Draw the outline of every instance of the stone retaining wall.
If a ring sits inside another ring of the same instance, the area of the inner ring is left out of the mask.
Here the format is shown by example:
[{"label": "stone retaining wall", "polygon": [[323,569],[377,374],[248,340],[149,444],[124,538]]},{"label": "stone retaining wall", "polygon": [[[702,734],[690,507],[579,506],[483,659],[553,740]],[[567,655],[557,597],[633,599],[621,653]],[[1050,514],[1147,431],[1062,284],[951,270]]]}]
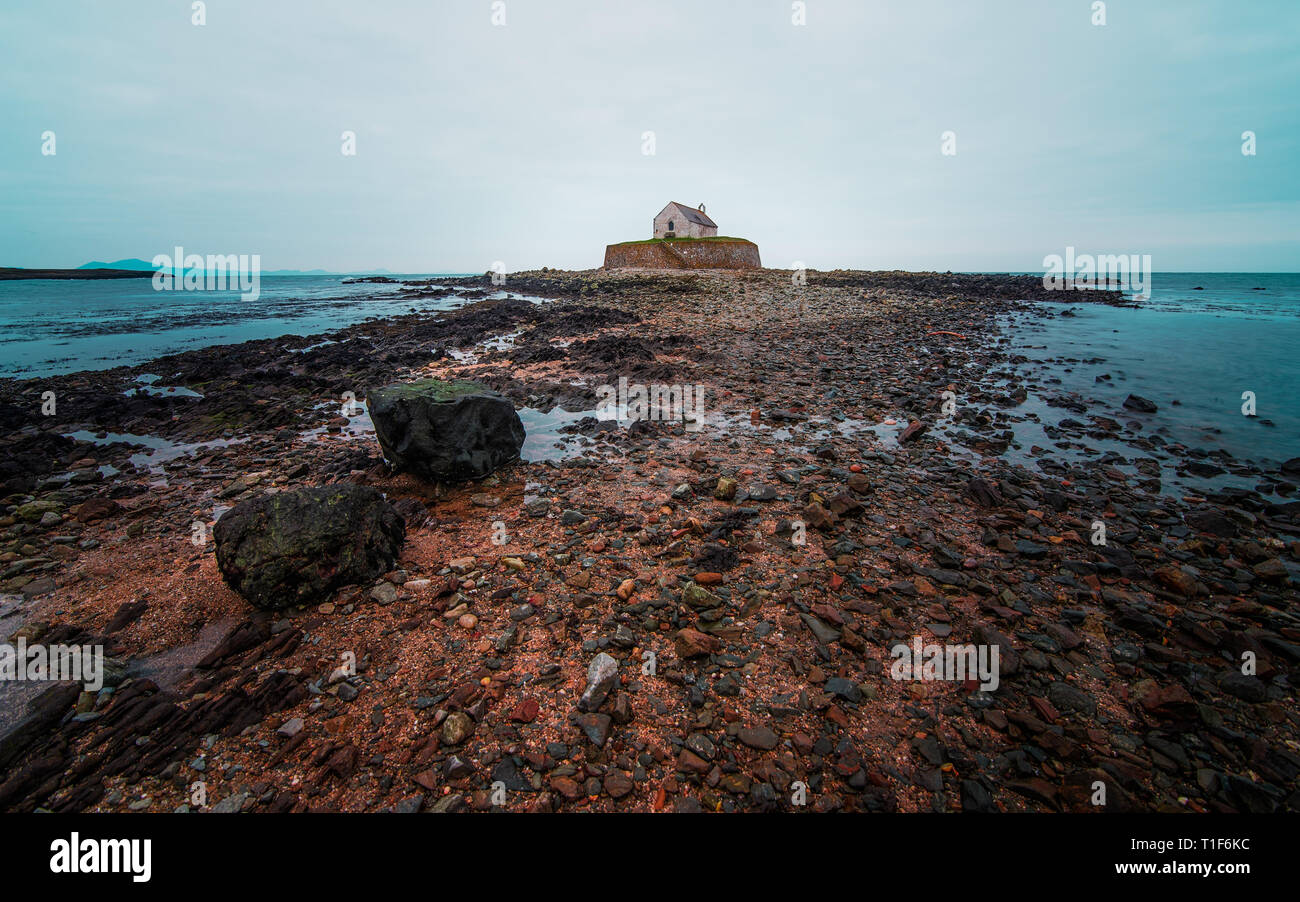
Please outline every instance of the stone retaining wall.
[{"label": "stone retaining wall", "polygon": [[759,250],[755,244],[744,239],[726,240],[708,239],[621,243],[607,246],[604,263],[606,269],[629,267],[671,269],[761,269]]}]

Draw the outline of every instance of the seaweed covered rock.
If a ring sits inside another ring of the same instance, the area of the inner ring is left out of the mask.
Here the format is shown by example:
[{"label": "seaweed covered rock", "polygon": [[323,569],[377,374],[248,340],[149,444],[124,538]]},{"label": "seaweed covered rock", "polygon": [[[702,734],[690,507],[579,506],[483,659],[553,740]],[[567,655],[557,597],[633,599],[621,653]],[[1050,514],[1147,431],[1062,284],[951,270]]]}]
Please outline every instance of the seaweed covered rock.
[{"label": "seaweed covered rock", "polygon": [[369,390],[366,403],[384,456],[395,469],[411,472],[429,481],[450,482],[480,479],[518,457],[525,438],[524,426],[509,400],[476,382],[426,379]]},{"label": "seaweed covered rock", "polygon": [[259,608],[274,609],[326,601],[339,586],[368,582],[393,567],[405,538],[405,522],[376,489],[348,483],[340,483],[258,496],[238,504],[219,519],[214,528],[217,564],[228,585]]}]

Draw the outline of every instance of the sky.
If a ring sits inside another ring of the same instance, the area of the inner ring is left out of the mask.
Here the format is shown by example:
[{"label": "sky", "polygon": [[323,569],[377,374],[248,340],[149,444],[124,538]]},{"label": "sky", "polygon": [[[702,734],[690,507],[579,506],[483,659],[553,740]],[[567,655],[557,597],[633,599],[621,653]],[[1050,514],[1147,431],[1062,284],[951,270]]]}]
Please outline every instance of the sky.
[{"label": "sky", "polygon": [[[1109,0],[1100,26],[1093,0],[805,0],[499,0],[360,1],[208,0],[200,26],[191,0],[5,1],[0,7],[0,266],[60,267],[172,252],[260,255],[263,268],[467,272],[599,266],[607,243],[651,237],[651,219],[668,201],[705,205],[723,234],[752,239],[770,268],[1041,271],[1049,254],[1150,254],[1155,271],[1300,271],[1300,2],[1290,0]],[[1245,131],[1255,134],[1255,155],[1242,154]],[[344,154],[343,132],[355,133],[355,155]]]}]

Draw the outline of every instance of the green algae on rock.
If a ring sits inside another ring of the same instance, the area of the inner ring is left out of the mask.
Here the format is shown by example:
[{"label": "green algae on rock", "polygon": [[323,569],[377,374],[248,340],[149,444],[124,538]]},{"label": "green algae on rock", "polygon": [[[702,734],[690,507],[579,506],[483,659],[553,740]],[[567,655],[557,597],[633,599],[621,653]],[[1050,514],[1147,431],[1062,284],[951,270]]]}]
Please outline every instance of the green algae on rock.
[{"label": "green algae on rock", "polygon": [[519,457],[525,436],[524,426],[510,401],[480,383],[461,380],[425,379],[371,389],[367,394],[367,404],[384,457],[395,469],[408,471],[432,482],[455,482],[480,479]]},{"label": "green algae on rock", "polygon": [[259,608],[274,609],[326,601],[340,586],[369,582],[393,567],[405,538],[405,522],[376,489],[347,482],[262,495],[240,503],[221,517],[215,525],[216,560],[223,577],[232,588]]}]

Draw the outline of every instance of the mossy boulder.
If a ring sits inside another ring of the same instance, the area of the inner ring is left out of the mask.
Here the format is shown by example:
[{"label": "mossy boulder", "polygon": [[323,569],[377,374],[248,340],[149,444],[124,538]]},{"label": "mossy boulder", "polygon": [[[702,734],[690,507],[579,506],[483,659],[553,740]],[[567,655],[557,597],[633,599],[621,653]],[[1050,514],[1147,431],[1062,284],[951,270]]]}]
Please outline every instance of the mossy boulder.
[{"label": "mossy boulder", "polygon": [[393,568],[405,538],[405,522],[377,490],[349,482],[262,495],[240,503],[220,517],[214,528],[217,564],[225,580],[233,589],[260,609],[275,609],[327,601],[340,586],[366,583]]},{"label": "mossy boulder", "polygon": [[367,405],[384,456],[393,467],[435,482],[456,482],[480,479],[519,457],[525,436],[524,426],[510,401],[480,383],[458,380],[426,379],[371,389],[367,392]]}]

